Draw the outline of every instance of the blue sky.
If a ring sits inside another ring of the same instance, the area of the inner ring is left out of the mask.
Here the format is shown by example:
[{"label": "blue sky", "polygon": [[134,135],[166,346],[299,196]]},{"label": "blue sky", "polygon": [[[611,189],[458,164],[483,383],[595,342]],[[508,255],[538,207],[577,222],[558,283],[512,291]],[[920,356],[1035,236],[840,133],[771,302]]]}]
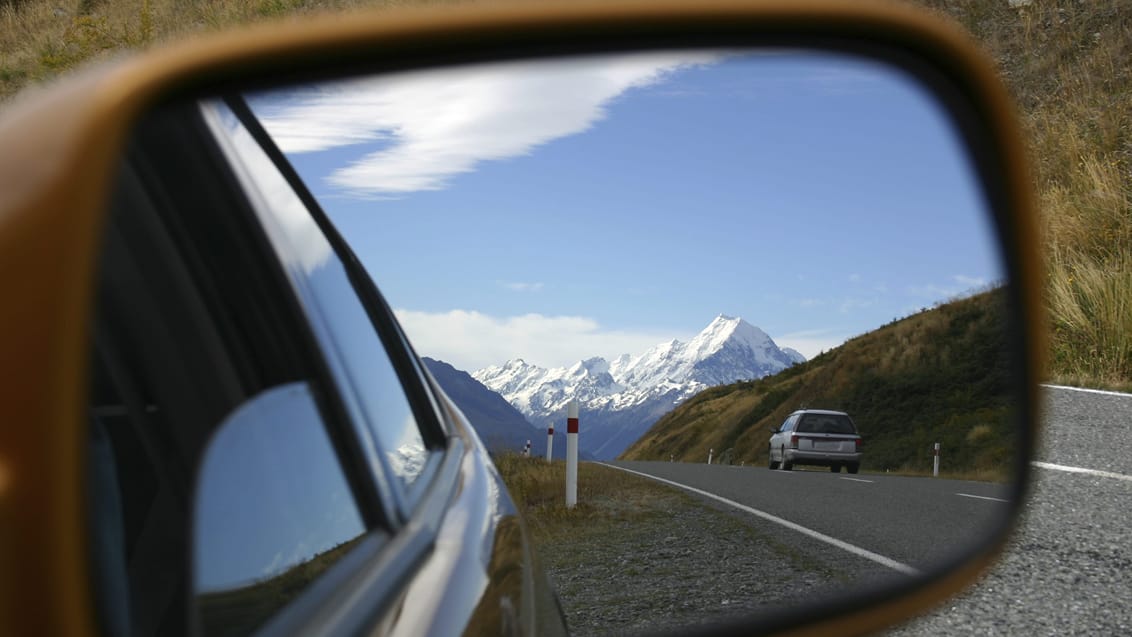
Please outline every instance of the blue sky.
[{"label": "blue sky", "polygon": [[419,351],[469,371],[517,357],[542,366],[559,366],[596,355],[638,354],[658,342],[692,337],[720,313],[741,316],[808,357],[915,310],[1003,280],[982,196],[949,123],[927,94],[897,72],[867,61],[834,55],[783,51],[753,54],[683,52],[491,65],[366,79],[256,96],[250,102],[371,273]]}]

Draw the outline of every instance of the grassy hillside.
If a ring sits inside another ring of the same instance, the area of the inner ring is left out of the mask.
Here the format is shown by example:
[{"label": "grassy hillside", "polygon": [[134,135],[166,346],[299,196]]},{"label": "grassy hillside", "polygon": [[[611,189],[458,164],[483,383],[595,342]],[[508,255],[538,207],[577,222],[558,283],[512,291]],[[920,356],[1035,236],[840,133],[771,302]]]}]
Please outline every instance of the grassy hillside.
[{"label": "grassy hillside", "polygon": [[1047,257],[1047,304],[1051,320],[1051,356],[1049,377],[1056,382],[1132,389],[1132,62],[1132,3],[1127,0],[1041,0],[1013,9],[1006,0],[929,0],[924,3],[962,23],[995,59],[1017,100],[1029,136]]},{"label": "grassy hillside", "polygon": [[365,536],[359,537],[318,554],[278,575],[233,589],[202,593],[195,598],[200,614],[203,634],[220,636],[249,634],[298,596],[315,580],[356,546]]},{"label": "grassy hillside", "polygon": [[791,411],[805,407],[844,410],[853,417],[865,439],[864,470],[930,471],[932,443],[941,442],[946,471],[972,473],[988,478],[1004,477],[1014,449],[1010,402],[1007,398],[1007,369],[1002,353],[1004,335],[1001,293],[996,291],[946,304],[884,326],[823,355],[771,377],[708,389],[669,413],[622,455],[623,459],[705,461],[711,448],[719,461],[735,463],[766,463],[769,429],[777,427]]},{"label": "grassy hillside", "polygon": [[[1064,383],[1132,389],[1132,63],[1132,3],[1128,0],[1037,0],[1015,8],[1006,0],[920,0],[916,2],[953,19],[968,29],[997,62],[1005,80],[1017,99],[1029,135],[1048,257],[1046,297],[1051,319],[1051,380]],[[417,0],[0,0],[0,104],[25,86],[54,77],[78,65],[162,42],[251,22],[300,18],[311,14],[357,7],[444,4]]]}]

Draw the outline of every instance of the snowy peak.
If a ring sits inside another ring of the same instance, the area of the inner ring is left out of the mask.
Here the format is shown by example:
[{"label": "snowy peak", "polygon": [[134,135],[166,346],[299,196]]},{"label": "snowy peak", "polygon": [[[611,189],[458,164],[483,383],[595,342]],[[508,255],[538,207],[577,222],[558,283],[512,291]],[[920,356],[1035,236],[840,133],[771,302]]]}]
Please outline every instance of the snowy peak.
[{"label": "snowy peak", "polygon": [[674,339],[658,345],[636,358],[627,360],[623,356],[610,368],[617,382],[631,387],[650,388],[673,383],[685,383],[691,381],[707,385],[713,385],[760,377],[774,373],[803,360],[783,352],[765,332],[741,318],[721,314],[686,344]]},{"label": "snowy peak", "polygon": [[588,450],[600,458],[611,458],[630,444],[658,418],[684,400],[707,387],[771,375],[805,359],[797,351],[780,349],[764,331],[740,318],[721,314],[687,343],[674,339],[657,345],[637,356],[623,354],[611,362],[599,357],[584,359],[567,367],[545,369],[518,359],[474,372],[473,378],[500,394],[538,427],[559,417],[569,400],[577,398],[586,412],[589,432],[586,437]]},{"label": "snowy peak", "polygon": [[761,351],[774,343],[765,332],[739,317],[731,317],[721,314],[715,319],[699,334],[690,341],[689,346],[694,358],[704,358],[730,344],[737,347],[745,347],[753,351]]},{"label": "snowy peak", "polygon": [[610,364],[600,356],[580,361],[569,367],[548,369],[528,364],[521,359],[509,360],[502,366],[493,366],[476,371],[472,377],[503,396],[525,415],[532,416],[557,410],[572,398],[586,402],[623,391],[624,387],[615,382],[609,372]]},{"label": "snowy peak", "polygon": [[740,318],[721,315],[689,343],[690,357],[693,363],[692,379],[710,385],[722,384],[737,380],[758,378],[774,373],[801,361],[780,349],[765,332]]},{"label": "snowy peak", "polygon": [[570,368],[570,374],[574,376],[579,376],[592,375],[596,376],[609,373],[610,365],[604,358],[598,357],[594,357],[586,360],[580,361]]}]

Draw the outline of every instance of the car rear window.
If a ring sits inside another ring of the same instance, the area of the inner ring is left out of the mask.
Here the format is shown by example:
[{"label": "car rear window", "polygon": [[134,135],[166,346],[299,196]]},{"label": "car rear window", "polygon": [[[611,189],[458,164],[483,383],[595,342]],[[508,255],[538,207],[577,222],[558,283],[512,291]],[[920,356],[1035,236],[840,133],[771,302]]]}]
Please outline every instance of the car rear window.
[{"label": "car rear window", "polygon": [[856,429],[848,416],[843,414],[808,414],[803,416],[797,430],[800,433],[857,434]]}]

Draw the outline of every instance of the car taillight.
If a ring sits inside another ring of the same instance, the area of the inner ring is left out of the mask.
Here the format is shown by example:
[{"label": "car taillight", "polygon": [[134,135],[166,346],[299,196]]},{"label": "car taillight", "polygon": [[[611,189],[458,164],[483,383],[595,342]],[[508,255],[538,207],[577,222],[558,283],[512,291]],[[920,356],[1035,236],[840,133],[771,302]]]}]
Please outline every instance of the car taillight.
[{"label": "car taillight", "polygon": [[792,435],[791,438],[790,443],[790,447],[796,449],[798,446],[799,436],[795,435]]},{"label": "car taillight", "polygon": [[863,440],[861,438],[857,438],[855,441],[855,449],[858,451],[862,450],[861,449],[863,444]]}]

